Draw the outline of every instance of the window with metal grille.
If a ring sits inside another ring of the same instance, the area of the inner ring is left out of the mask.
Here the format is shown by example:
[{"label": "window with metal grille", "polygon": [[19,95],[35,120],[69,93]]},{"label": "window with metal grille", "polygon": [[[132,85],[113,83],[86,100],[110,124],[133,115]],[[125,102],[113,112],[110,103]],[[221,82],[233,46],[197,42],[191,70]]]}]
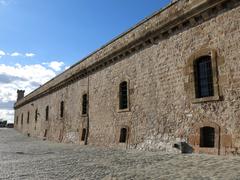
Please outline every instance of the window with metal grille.
[{"label": "window with metal grille", "polygon": [[119,109],[127,109],[128,107],[128,85],[126,81],[125,81],[121,83],[120,82],[119,91]]},{"label": "window with metal grille", "polygon": [[49,106],[47,106],[45,110],[45,120],[48,121],[49,117]]},{"label": "window with metal grille", "polygon": [[29,124],[30,114],[30,112],[28,110],[27,117],[27,124]]},{"label": "window with metal grille", "polygon": [[38,109],[36,109],[35,112],[35,122],[37,122],[38,118]]},{"label": "window with metal grille", "polygon": [[127,129],[125,128],[121,128],[120,135],[120,136],[119,142],[121,143],[125,143],[127,139]]},{"label": "window with metal grille", "polygon": [[60,110],[60,117],[63,117],[64,115],[64,101],[61,101]]},{"label": "window with metal grille", "polygon": [[202,147],[213,148],[215,143],[215,129],[211,127],[209,127],[205,126],[207,127],[202,127],[200,130],[200,147]]},{"label": "window with metal grille", "polygon": [[196,98],[200,98],[214,96],[213,81],[212,65],[211,60],[211,56],[204,56],[194,61],[194,72],[195,84],[195,88]]},{"label": "window with metal grille", "polygon": [[82,114],[85,115],[87,114],[87,110],[88,106],[87,108],[88,104],[87,94],[84,94],[82,97]]}]

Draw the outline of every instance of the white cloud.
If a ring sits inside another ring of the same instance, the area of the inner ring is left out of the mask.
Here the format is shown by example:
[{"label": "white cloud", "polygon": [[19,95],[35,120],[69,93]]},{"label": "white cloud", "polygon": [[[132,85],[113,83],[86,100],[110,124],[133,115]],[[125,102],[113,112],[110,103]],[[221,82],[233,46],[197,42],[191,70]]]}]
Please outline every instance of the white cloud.
[{"label": "white cloud", "polygon": [[4,51],[0,50],[0,59],[3,55],[4,57],[6,54]]},{"label": "white cloud", "polygon": [[14,103],[12,102],[16,101],[17,93],[17,89],[21,89],[25,90],[26,94],[30,93],[31,92],[38,87],[48,81],[52,78],[56,76],[56,72],[50,68],[48,67],[44,67],[43,65],[39,64],[26,65],[16,64],[12,66],[3,64],[0,64],[0,117],[4,119],[6,119],[10,121],[13,121],[13,115],[12,110],[8,108],[13,106],[10,105]]},{"label": "white cloud", "polygon": [[17,52],[14,52],[9,55],[13,57],[22,56],[22,54]]},{"label": "white cloud", "polygon": [[58,71],[62,70],[62,66],[64,65],[64,62],[60,61],[51,61],[53,62],[41,63],[45,65],[46,65],[56,71]]},{"label": "white cloud", "polygon": [[28,57],[34,57],[36,55],[33,53],[25,53],[25,56]]},{"label": "white cloud", "polygon": [[70,66],[65,66],[64,70],[66,70],[70,68]]}]

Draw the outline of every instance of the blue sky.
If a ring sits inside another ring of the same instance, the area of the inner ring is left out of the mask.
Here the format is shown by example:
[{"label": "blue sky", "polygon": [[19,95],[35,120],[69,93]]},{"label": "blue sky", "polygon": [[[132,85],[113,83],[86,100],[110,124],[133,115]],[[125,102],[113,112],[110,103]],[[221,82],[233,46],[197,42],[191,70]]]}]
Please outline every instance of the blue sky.
[{"label": "blue sky", "polygon": [[171,0],[118,0],[103,0],[99,1],[83,0],[0,0],[0,19],[1,23],[0,40],[0,118],[6,118],[11,121],[13,111],[10,109],[16,97],[16,92],[17,88],[26,89],[27,94],[28,93],[81,59],[97,49],[118,35],[124,32],[143,19],[169,4]]}]

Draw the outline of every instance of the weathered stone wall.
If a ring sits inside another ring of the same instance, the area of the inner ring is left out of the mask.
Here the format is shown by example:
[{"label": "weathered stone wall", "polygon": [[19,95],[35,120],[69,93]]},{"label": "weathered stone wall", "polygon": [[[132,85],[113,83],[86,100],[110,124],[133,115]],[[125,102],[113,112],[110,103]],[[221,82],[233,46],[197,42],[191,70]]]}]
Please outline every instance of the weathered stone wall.
[{"label": "weathered stone wall", "polygon": [[[191,28],[181,31],[151,45],[121,60],[69,85],[68,86],[16,109],[15,120],[18,115],[18,124],[14,126],[24,133],[43,138],[46,129],[48,130],[46,139],[63,142],[82,143],[81,138],[83,128],[87,127],[87,117],[81,115],[82,105],[82,97],[83,93],[89,93],[89,144],[107,146],[123,147],[154,150],[174,151],[173,144],[180,141],[185,141],[197,152],[206,152],[214,154],[233,154],[240,153],[240,83],[240,78],[239,74],[240,66],[239,58],[240,54],[240,6],[220,14]],[[189,64],[191,57],[205,49],[216,51],[216,82],[219,94],[219,98],[212,101],[194,103],[190,92],[192,79]],[[218,143],[214,149],[204,148],[199,148],[199,129],[204,126],[219,128],[216,135]],[[123,81],[127,81],[129,85],[129,96],[130,106],[129,111],[118,111],[119,96],[119,84]],[[128,138],[127,143],[119,143],[120,127],[128,127]],[[60,101],[65,101],[64,117],[60,118]],[[48,104],[50,108],[49,120],[45,122],[45,108]],[[35,124],[34,115],[36,107],[39,111],[38,120]],[[30,114],[30,124],[25,123],[28,110]],[[21,113],[24,113],[24,122],[21,126]]]}]

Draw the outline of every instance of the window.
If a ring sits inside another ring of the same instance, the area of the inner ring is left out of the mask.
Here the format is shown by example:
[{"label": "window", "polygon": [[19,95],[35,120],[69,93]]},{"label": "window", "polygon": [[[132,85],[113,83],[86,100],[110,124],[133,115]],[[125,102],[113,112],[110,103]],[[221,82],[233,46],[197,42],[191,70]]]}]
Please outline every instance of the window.
[{"label": "window", "polygon": [[125,128],[121,128],[120,135],[120,136],[119,142],[121,143],[125,143],[127,139],[127,129]]},{"label": "window", "polygon": [[86,128],[83,128],[82,132],[81,141],[84,141],[86,136]]},{"label": "window", "polygon": [[23,125],[23,114],[22,112],[21,119],[21,125]]},{"label": "window", "polygon": [[35,122],[37,122],[38,118],[38,109],[36,109],[35,112]]},{"label": "window", "polygon": [[45,120],[48,121],[49,115],[49,106],[47,106],[45,110]]},{"label": "window", "polygon": [[44,133],[44,137],[47,137],[47,129],[45,129]]},{"label": "window", "polygon": [[87,114],[87,110],[88,106],[87,108],[88,104],[87,94],[84,94],[82,97],[82,114],[85,115]]},{"label": "window", "polygon": [[200,147],[202,147],[213,148],[215,143],[215,129],[211,127],[205,126],[206,127],[202,127],[200,130]]},{"label": "window", "polygon": [[30,112],[28,110],[27,117],[27,124],[29,124]]},{"label": "window", "polygon": [[125,81],[121,83],[120,82],[119,91],[119,109],[127,109],[128,107],[128,86],[126,81]]},{"label": "window", "polygon": [[64,101],[61,101],[60,110],[60,117],[63,117],[64,115]]},{"label": "window", "polygon": [[207,97],[214,96],[213,81],[212,65],[211,60],[211,56],[203,56],[194,61],[194,74],[195,86],[195,90],[196,98],[202,98]]}]

